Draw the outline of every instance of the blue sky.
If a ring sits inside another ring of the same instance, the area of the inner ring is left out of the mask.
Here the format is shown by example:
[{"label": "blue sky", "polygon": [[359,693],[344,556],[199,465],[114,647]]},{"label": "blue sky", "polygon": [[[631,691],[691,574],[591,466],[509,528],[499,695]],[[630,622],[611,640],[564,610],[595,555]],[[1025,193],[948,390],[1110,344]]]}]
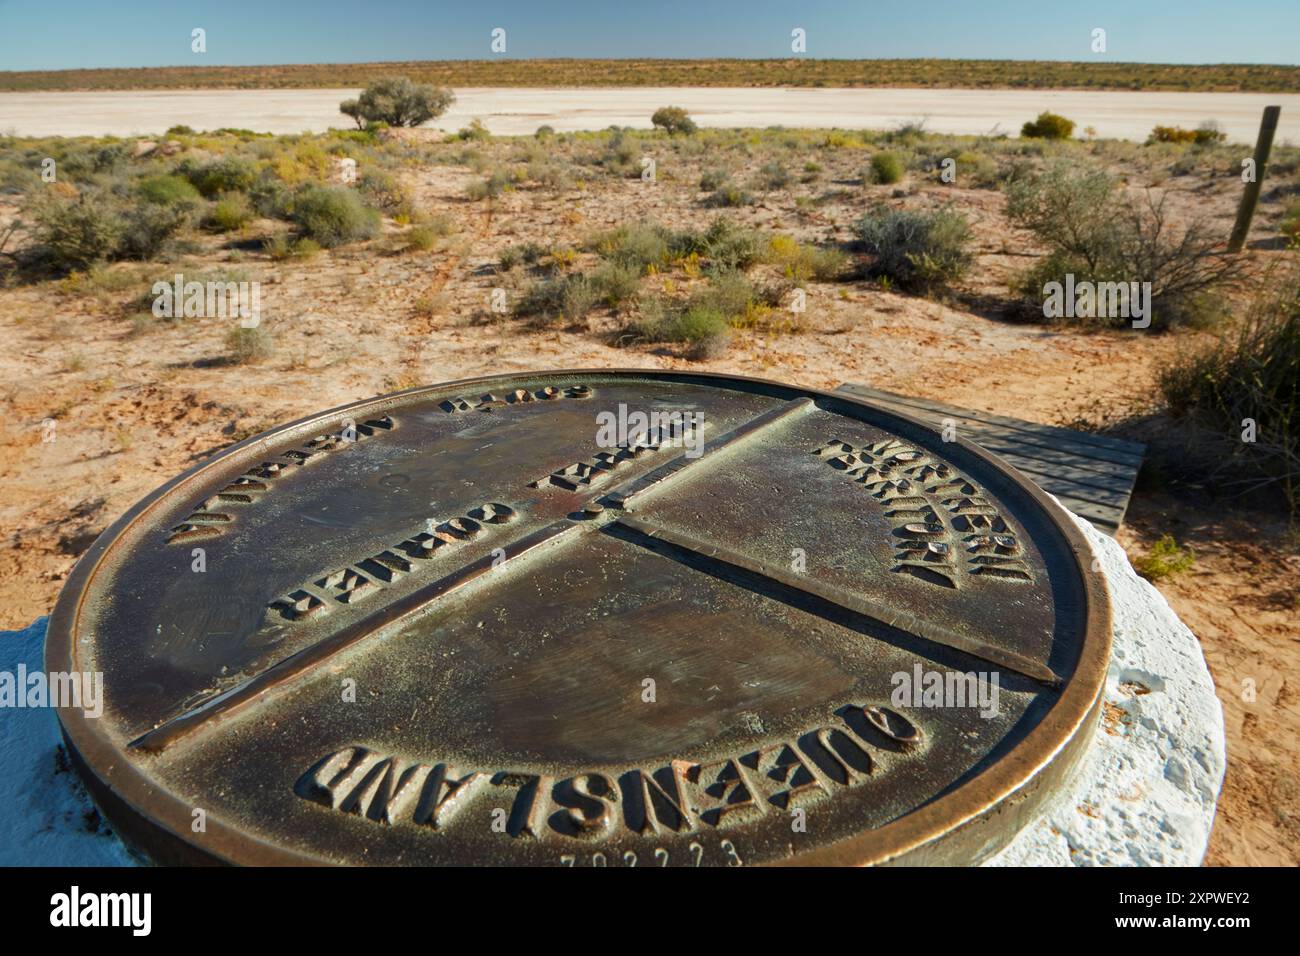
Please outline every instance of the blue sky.
[{"label": "blue sky", "polygon": [[[1300,0],[1087,0],[806,0],[721,2],[669,0],[620,0],[556,2],[447,2],[403,0],[227,0],[217,3],[152,0],[0,0],[0,70],[189,65],[304,63],[491,57],[490,31],[505,27],[510,57],[781,57],[789,55],[791,28],[807,30],[809,56],[836,58],[925,57],[988,59],[1093,59],[1090,31],[1099,26],[1107,30],[1108,60],[1184,63],[1246,62],[1300,63]],[[190,52],[190,31],[197,26],[207,30],[207,54]]]}]

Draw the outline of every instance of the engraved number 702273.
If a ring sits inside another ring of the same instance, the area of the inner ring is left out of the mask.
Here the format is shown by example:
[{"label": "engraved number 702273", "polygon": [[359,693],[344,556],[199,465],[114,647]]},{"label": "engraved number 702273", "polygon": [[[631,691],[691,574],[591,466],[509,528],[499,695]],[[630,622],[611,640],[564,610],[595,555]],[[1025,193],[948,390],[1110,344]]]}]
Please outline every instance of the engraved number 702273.
[{"label": "engraved number 702273", "polygon": [[[638,854],[629,850],[619,855],[597,851],[591,854],[590,865],[594,867],[622,866],[635,867],[641,863]],[[742,866],[743,861],[732,841],[724,839],[717,845],[725,857],[726,866]],[[698,867],[703,864],[705,849],[699,842],[691,842],[687,849],[690,858],[685,865]],[[653,863],[646,864],[667,867],[670,863],[670,855],[667,849],[660,847],[653,850]],[[560,857],[561,865],[575,867],[579,865],[579,857],[575,854],[565,854]]]}]

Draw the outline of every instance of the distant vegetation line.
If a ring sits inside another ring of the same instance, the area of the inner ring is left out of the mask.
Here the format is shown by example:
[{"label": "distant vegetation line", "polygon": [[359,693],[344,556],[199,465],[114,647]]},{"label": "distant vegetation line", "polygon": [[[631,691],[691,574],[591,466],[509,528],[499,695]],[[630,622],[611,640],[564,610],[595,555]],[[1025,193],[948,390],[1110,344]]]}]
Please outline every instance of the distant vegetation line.
[{"label": "distant vegetation line", "polygon": [[917,59],[885,60],[826,60],[822,59],[722,60],[649,59],[631,60],[515,59],[261,66],[178,66],[154,68],[117,68],[47,71],[0,71],[0,91],[232,88],[358,88],[379,77],[400,74],[419,82],[458,87],[694,86],[713,87],[823,86],[828,87],[940,87],[989,89],[1042,88],[1171,91],[1300,92],[1300,66],[1239,64],[1179,65],[1141,63]]}]

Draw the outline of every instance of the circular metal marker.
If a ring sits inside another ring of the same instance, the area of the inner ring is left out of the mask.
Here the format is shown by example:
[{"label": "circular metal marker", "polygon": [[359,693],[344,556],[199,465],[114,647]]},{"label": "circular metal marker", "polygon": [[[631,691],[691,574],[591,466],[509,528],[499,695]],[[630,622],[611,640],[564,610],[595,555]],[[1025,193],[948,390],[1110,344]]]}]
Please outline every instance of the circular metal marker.
[{"label": "circular metal marker", "polygon": [[75,762],[120,833],[160,861],[694,866],[775,863],[972,863],[1005,845],[1080,754],[1093,730],[1110,644],[1110,605],[1085,540],[1059,505],[993,456],[917,421],[845,396],[738,377],[634,371],[560,371],[466,381],[404,392],[327,411],[237,444],[158,489],[104,533],[77,565],[50,620],[48,670],[103,673],[102,715],[64,706],[59,713]]}]

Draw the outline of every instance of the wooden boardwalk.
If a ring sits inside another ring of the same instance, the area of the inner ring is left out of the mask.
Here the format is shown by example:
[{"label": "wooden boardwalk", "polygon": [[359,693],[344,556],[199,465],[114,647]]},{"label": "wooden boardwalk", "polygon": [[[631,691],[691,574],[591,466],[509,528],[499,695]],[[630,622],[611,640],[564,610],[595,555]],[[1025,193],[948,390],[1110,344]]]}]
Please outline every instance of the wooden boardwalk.
[{"label": "wooden boardwalk", "polygon": [[947,419],[955,421],[959,434],[1001,457],[1055,497],[1068,509],[1089,521],[1101,531],[1113,537],[1122,522],[1145,450],[1143,444],[961,408],[931,400],[900,395],[846,382],[838,390],[939,426]]}]

